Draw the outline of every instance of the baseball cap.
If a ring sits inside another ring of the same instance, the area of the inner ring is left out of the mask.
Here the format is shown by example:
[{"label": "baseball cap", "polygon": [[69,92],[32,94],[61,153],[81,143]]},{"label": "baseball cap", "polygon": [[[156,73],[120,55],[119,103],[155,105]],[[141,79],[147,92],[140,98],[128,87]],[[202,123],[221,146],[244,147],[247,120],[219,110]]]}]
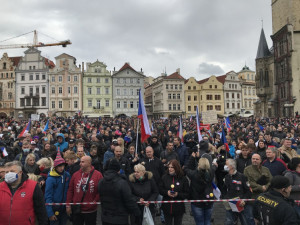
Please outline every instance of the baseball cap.
[{"label": "baseball cap", "polygon": [[113,139],[112,141],[112,145],[118,145],[118,143],[117,139]]}]

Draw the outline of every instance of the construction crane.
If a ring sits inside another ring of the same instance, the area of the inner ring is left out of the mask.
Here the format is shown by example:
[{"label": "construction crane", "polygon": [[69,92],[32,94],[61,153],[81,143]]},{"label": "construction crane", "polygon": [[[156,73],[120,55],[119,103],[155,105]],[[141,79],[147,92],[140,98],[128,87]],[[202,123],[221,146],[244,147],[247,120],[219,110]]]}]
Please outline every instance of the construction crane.
[{"label": "construction crane", "polygon": [[29,32],[18,36],[1,41],[2,42],[16,38],[33,32],[34,34],[33,43],[23,44],[16,44],[4,45],[0,45],[0,49],[6,49],[21,48],[25,48],[36,47],[36,48],[40,47],[57,46],[62,45],[60,46],[65,47],[68,45],[72,44],[70,40],[61,41],[54,43],[46,43],[38,42],[38,35],[36,30]]}]

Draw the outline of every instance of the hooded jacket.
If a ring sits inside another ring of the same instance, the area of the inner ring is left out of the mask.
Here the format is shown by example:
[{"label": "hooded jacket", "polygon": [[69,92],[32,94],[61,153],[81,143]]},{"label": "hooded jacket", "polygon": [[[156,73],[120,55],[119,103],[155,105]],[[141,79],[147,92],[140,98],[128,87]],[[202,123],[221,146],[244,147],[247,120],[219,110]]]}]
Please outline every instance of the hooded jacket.
[{"label": "hooded jacket", "polygon": [[68,148],[68,144],[65,140],[65,138],[63,134],[62,133],[58,133],[60,134],[57,134],[57,138],[60,137],[62,137],[63,140],[62,143],[56,142],[58,143],[53,144],[58,148],[58,146],[61,152],[62,152],[66,149]]},{"label": "hooded jacket", "polygon": [[[77,203],[81,202],[82,197],[84,192],[83,193],[83,188],[87,181],[89,177],[91,172],[94,171],[91,178],[90,179],[88,189],[83,200],[83,202],[95,202],[99,201],[99,196],[97,186],[99,182],[103,177],[101,173],[99,171],[95,170],[93,166],[92,165],[92,170],[88,173],[84,173],[81,169],[72,175],[67,194],[67,203]],[[96,204],[92,205],[93,204],[87,205],[89,204],[85,205],[81,205],[81,211],[88,212],[93,212],[97,210],[97,206]]]},{"label": "hooded jacket", "polygon": [[[52,169],[49,173],[46,182],[45,195],[45,199],[46,203],[64,203],[66,200],[67,196],[67,192],[69,185],[69,184],[71,177],[69,173],[65,171],[64,171],[62,175],[58,174],[55,170],[56,169]],[[59,211],[60,213],[65,210],[65,206],[46,206],[48,217],[50,217],[54,215],[55,211]]]}]

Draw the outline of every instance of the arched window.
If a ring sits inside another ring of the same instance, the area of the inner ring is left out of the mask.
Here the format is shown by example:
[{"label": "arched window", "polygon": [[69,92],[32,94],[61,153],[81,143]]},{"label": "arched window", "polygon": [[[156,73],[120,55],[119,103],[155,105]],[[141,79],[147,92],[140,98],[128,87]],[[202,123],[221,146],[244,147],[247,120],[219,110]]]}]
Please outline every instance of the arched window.
[{"label": "arched window", "polygon": [[264,77],[265,82],[265,86],[268,87],[269,87],[269,75],[268,70],[265,70],[265,79]]},{"label": "arched window", "polygon": [[260,80],[260,87],[263,87],[264,86],[264,82],[263,71],[261,68],[259,72]]}]

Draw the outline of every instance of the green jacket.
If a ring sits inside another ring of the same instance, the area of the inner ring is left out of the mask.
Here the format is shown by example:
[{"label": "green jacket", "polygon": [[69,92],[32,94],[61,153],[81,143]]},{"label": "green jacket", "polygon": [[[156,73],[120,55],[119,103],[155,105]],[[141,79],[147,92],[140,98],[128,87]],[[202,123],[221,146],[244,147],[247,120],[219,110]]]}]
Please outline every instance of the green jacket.
[{"label": "green jacket", "polygon": [[263,166],[262,166],[259,168],[255,166],[251,165],[248,165],[244,170],[244,174],[248,179],[248,181],[250,186],[250,190],[252,190],[252,198],[256,198],[260,193],[263,193],[263,189],[262,186],[265,186],[267,190],[268,189],[270,185],[272,178],[272,176],[268,168]]}]

